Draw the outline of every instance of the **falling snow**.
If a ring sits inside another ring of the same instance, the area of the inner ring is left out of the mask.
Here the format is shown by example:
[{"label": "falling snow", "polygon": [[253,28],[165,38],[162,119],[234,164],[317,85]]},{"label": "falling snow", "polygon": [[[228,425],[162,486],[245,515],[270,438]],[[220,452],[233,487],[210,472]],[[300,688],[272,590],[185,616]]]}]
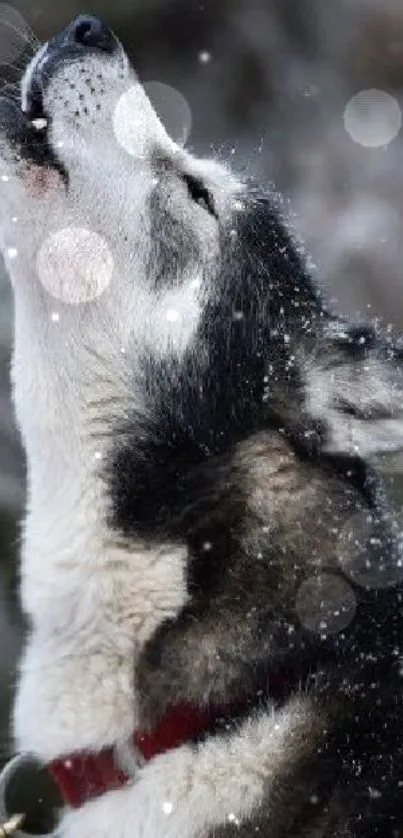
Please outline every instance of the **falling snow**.
[{"label": "falling snow", "polygon": [[228,815],[228,821],[238,826],[240,825],[240,821],[233,812]]},{"label": "falling snow", "polygon": [[245,209],[245,204],[240,200],[235,200],[233,203],[233,207],[236,212],[243,212]]},{"label": "falling snow", "polygon": [[180,312],[176,309],[171,308],[169,309],[168,309],[165,316],[166,316],[166,320],[173,323],[178,321],[179,320],[181,316]]}]

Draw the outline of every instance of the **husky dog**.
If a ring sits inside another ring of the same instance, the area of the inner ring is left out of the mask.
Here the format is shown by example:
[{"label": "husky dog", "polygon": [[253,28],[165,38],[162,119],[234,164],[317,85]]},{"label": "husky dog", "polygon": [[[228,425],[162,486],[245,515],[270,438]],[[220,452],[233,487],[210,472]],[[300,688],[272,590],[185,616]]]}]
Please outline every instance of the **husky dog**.
[{"label": "husky dog", "polygon": [[[21,556],[21,599],[30,627],[20,670],[14,717],[15,748],[32,753],[56,775],[67,802],[57,829],[62,838],[240,838],[401,836],[403,828],[402,552],[398,528],[371,462],[374,454],[403,446],[402,346],[376,326],[343,322],[325,305],[307,261],[288,228],[278,198],[240,180],[220,163],[196,159],[167,136],[118,40],[98,19],[80,16],[39,50],[23,77],[21,101],[0,101],[0,239],[15,294],[15,338],[12,373],[16,414],[27,456],[28,497]],[[90,767],[102,774],[102,759],[112,763],[111,780],[71,794],[72,781],[89,782]],[[177,733],[169,741],[169,717]]]}]

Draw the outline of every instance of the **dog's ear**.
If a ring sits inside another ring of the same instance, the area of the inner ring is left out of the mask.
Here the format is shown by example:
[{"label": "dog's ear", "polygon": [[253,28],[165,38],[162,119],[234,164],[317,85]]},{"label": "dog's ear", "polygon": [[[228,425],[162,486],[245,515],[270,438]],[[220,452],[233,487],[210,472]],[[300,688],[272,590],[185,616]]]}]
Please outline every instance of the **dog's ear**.
[{"label": "dog's ear", "polygon": [[387,334],[382,335],[376,327],[347,324],[334,321],[326,326],[322,339],[308,359],[305,368],[305,392],[308,414],[323,427],[323,450],[330,454],[350,454],[364,457],[403,449],[403,348]]}]

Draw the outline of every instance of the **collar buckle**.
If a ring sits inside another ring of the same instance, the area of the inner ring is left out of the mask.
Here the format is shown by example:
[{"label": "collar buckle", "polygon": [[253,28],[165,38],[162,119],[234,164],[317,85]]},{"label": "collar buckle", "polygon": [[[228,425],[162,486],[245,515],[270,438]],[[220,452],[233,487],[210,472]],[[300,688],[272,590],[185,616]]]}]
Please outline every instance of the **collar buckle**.
[{"label": "collar buckle", "polygon": [[0,773],[0,838],[50,838],[55,828],[57,820],[57,810],[61,808],[62,802],[56,788],[50,779],[46,767],[41,765],[31,754],[21,753],[13,757],[3,768]]},{"label": "collar buckle", "polygon": [[0,824],[0,838],[10,838],[15,835],[19,829],[25,819],[25,815],[21,814],[16,814],[10,816],[7,820]]}]

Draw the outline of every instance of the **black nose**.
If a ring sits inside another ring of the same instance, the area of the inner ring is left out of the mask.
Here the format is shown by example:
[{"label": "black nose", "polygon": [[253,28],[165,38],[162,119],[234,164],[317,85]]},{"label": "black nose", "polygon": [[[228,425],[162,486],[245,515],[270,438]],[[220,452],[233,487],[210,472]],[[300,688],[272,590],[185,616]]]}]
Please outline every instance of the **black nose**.
[{"label": "black nose", "polygon": [[108,53],[112,53],[116,46],[116,40],[110,28],[97,18],[92,16],[80,15],[67,27],[66,34],[70,42],[83,47],[96,49]]},{"label": "black nose", "polygon": [[96,17],[84,15],[79,15],[53,38],[49,41],[48,48],[50,50],[66,47],[75,48],[79,50],[87,49],[100,51],[111,55],[118,48],[118,42],[111,29]]}]

